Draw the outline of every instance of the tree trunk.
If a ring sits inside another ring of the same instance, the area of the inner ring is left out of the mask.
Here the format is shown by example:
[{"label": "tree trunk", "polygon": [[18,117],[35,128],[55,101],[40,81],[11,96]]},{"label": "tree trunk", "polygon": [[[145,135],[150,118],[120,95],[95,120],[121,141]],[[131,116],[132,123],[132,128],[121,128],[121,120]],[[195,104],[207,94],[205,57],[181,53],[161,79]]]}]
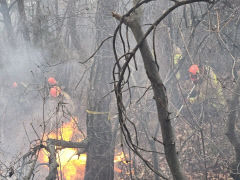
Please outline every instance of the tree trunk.
[{"label": "tree trunk", "polygon": [[6,0],[0,0],[0,11],[2,14],[5,27],[6,27],[8,38],[9,41],[12,46],[15,46],[14,37],[14,33],[12,24],[11,19],[9,12],[8,4],[7,4]]},{"label": "tree trunk", "polygon": [[[112,147],[112,131],[111,124],[109,120],[109,108],[111,97],[109,96],[103,97],[107,94],[112,90],[112,86],[110,84],[112,80],[111,77],[112,69],[114,61],[114,57],[111,50],[112,46],[111,41],[106,41],[96,55],[91,69],[90,82],[90,87],[88,97],[87,132],[89,143],[87,154],[87,161],[85,175],[85,180],[101,179],[108,180],[112,180],[114,177],[113,165],[114,153],[114,147]],[[96,28],[97,46],[114,31],[114,21],[111,15],[111,13],[116,5],[117,0],[99,0],[97,9],[96,18]]]},{"label": "tree trunk", "polygon": [[75,0],[69,0],[69,4],[68,6],[69,10],[67,11],[69,11],[68,15],[69,17],[67,22],[68,24],[68,28],[70,32],[71,39],[71,43],[74,47],[75,48],[78,50],[83,49],[82,47],[81,49],[81,46],[80,39],[77,32],[76,21],[76,4]]},{"label": "tree trunk", "polygon": [[[231,164],[231,169],[232,171],[231,176],[236,180],[240,180],[239,170],[240,156],[240,140],[235,130],[236,128],[237,114],[236,107],[238,107],[239,103],[239,95],[236,93],[237,94],[233,94],[231,101],[228,102],[228,108],[230,113],[228,115],[228,119],[226,135],[234,148],[235,152],[235,162]],[[238,77],[238,80],[234,89],[234,92],[238,92],[240,91],[240,80]]]},{"label": "tree trunk", "polygon": [[27,26],[27,22],[25,21],[27,21],[24,5],[24,0],[19,0],[17,1],[18,5],[18,10],[20,17],[20,28],[23,35],[24,40],[28,42],[30,42],[30,39],[29,30]]},{"label": "tree trunk", "polygon": [[[141,11],[134,11],[138,13],[134,13],[131,17],[124,19],[124,23],[128,25],[131,29],[136,40],[138,44],[140,44],[139,48],[144,64],[145,69],[149,80],[150,80],[153,91],[158,113],[158,119],[160,123],[163,141],[165,156],[170,169],[174,180],[185,180],[187,179],[180,165],[177,155],[175,142],[173,130],[169,117],[168,106],[168,100],[167,96],[166,89],[160,76],[158,70],[158,68],[155,62],[149,46],[147,41],[144,37],[144,33],[140,24],[141,16]],[[121,18],[119,15],[114,13],[113,16],[120,20]],[[162,19],[165,18],[163,14]]]},{"label": "tree trunk", "polygon": [[42,33],[43,35],[42,24],[43,24],[42,19],[43,16],[41,10],[40,5],[40,1],[37,1],[36,4],[36,8],[34,17],[33,22],[33,41],[34,45],[38,47],[42,47],[43,36]]},{"label": "tree trunk", "polygon": [[[145,39],[140,47],[140,51],[144,62],[144,64],[146,71],[148,77],[151,82],[154,94],[154,98],[156,102],[158,114],[158,118],[161,125],[162,136],[163,138],[164,149],[167,161],[172,173],[174,179],[178,180],[182,180],[186,179],[179,162],[177,155],[174,137],[173,130],[170,119],[169,120],[168,104],[168,100],[166,94],[166,90],[161,79],[155,62],[147,42]],[[140,25],[137,21],[134,21],[134,23],[131,23],[130,27],[133,32],[134,35],[137,42],[139,43],[142,38],[143,40],[144,35],[142,29]]]}]

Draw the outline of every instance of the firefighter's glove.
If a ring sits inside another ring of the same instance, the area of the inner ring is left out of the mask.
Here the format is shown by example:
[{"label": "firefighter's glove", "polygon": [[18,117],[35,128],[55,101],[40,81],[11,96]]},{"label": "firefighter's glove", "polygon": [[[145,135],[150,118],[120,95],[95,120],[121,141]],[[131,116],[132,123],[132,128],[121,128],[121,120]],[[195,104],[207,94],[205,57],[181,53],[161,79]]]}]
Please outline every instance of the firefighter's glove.
[{"label": "firefighter's glove", "polygon": [[189,97],[189,102],[192,104],[195,102],[196,98],[192,97],[190,99]]},{"label": "firefighter's glove", "polygon": [[197,96],[197,91],[195,90],[193,90],[189,96],[189,101],[192,105],[196,100]]}]

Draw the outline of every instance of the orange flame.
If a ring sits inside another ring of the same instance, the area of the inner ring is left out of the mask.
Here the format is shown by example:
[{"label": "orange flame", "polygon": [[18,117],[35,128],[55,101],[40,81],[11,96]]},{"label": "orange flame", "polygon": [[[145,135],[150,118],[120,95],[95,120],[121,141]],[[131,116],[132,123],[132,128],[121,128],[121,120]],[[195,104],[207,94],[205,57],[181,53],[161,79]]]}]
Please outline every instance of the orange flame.
[{"label": "orange flame", "polygon": [[[62,175],[62,179],[67,180],[83,180],[84,178],[85,168],[87,156],[86,154],[82,154],[78,157],[76,154],[76,149],[70,148],[66,148],[64,149],[58,150],[57,161],[59,165],[58,169],[59,175],[60,178]],[[50,133],[49,135],[44,138],[45,140],[48,138],[55,139],[59,139],[67,141],[71,141],[74,135],[79,134],[74,126],[75,126],[76,119],[72,118],[71,117],[71,121],[67,123],[63,124],[63,126],[57,130],[57,133],[55,132]],[[125,157],[123,153],[122,151],[122,153],[115,155],[114,160],[115,165],[114,167],[114,171],[118,173],[122,173],[122,170],[115,166],[118,162],[122,162],[126,164]],[[40,151],[39,158],[39,162],[44,163],[48,163],[49,161],[48,156],[49,158],[49,154],[47,151],[43,149],[44,150]]]},{"label": "orange flame", "polygon": [[[70,148],[66,148],[58,151],[57,159],[58,165],[59,163],[58,172],[62,172],[58,176],[62,176],[64,180],[79,180],[83,179],[84,175],[86,160],[86,154],[81,154],[79,158],[76,154],[76,149]],[[48,138],[55,139],[59,139],[67,141],[71,141],[74,135],[78,134],[77,130],[75,129],[78,129],[74,127],[75,125],[76,119],[71,117],[71,121],[66,123],[60,128],[55,132],[50,133],[49,135],[44,138],[45,140]],[[48,158],[49,154],[45,151],[47,150],[42,150],[39,155],[39,161],[42,163],[48,163],[49,159]]]},{"label": "orange flame", "polygon": [[119,154],[114,156],[114,163],[121,162],[125,163],[123,164],[127,164],[129,163],[125,160],[125,156],[123,152],[122,152]]}]

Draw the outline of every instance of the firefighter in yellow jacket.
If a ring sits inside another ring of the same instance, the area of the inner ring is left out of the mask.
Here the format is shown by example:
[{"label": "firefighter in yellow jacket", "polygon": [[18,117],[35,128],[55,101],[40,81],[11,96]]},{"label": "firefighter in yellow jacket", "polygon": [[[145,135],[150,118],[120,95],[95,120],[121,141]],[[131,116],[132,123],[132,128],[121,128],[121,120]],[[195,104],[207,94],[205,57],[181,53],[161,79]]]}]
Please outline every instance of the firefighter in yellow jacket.
[{"label": "firefighter in yellow jacket", "polygon": [[210,66],[199,66],[195,64],[194,64],[190,66],[189,70],[190,78],[194,85],[195,85],[195,89],[194,90],[191,94],[189,98],[190,103],[195,104],[199,104],[204,103],[210,105],[215,108],[223,108],[225,104],[225,99],[223,93],[222,87],[219,81],[218,80],[216,75],[213,70]]},{"label": "firefighter in yellow jacket", "polygon": [[[174,62],[174,68],[177,68],[179,65],[183,57],[182,56],[182,52],[179,47],[176,47],[174,51],[173,64]],[[177,80],[180,80],[181,75],[180,74],[179,70],[177,70],[177,72],[175,76]]]}]

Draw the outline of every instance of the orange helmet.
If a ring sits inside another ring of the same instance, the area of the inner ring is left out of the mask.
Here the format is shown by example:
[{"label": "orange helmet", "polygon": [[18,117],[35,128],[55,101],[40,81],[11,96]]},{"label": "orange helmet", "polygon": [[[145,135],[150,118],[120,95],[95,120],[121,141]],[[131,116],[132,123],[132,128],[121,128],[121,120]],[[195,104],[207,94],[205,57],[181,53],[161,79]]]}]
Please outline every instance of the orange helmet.
[{"label": "orange helmet", "polygon": [[53,97],[58,97],[60,95],[61,91],[60,87],[56,86],[55,86],[51,88],[50,89],[50,95]]},{"label": "orange helmet", "polygon": [[48,82],[50,85],[54,85],[57,84],[57,80],[56,82],[55,78],[51,77],[48,78]]},{"label": "orange helmet", "polygon": [[17,82],[14,82],[12,85],[13,88],[16,88],[18,86]]},{"label": "orange helmet", "polygon": [[198,65],[194,64],[190,66],[189,71],[191,74],[196,75],[198,72],[199,74],[199,69]]}]

